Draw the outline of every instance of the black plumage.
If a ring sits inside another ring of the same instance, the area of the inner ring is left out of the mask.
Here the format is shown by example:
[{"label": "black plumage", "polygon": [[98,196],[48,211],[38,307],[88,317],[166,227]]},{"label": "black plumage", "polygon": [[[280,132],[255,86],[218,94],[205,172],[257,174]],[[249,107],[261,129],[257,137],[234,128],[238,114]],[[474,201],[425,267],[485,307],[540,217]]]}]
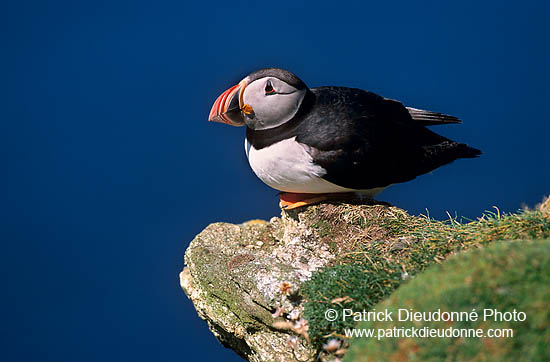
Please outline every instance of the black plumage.
[{"label": "black plumage", "polygon": [[420,175],[460,158],[472,158],[482,154],[479,150],[446,138],[431,131],[424,126],[461,122],[456,117],[405,107],[400,102],[382,97],[374,93],[359,89],[339,87],[321,87],[308,90],[296,115],[289,121],[275,128],[264,130],[254,130],[247,127],[246,138],[253,147],[258,150],[288,138],[296,137],[296,141],[308,146],[313,162],[323,167],[327,172],[323,178],[339,186],[359,190],[373,189],[411,180]]}]

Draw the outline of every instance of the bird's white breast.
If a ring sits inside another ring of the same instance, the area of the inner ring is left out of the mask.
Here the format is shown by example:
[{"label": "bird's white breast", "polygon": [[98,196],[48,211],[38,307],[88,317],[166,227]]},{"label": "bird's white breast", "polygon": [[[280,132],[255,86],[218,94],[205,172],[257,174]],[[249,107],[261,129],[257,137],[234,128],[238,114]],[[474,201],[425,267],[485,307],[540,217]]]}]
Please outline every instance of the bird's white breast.
[{"label": "bird's white breast", "polygon": [[266,184],[275,189],[286,192],[303,193],[322,193],[349,192],[354,190],[339,186],[320,178],[327,173],[325,169],[318,165],[314,164],[312,157],[307,151],[308,146],[295,141],[295,137],[275,143],[276,144],[257,150],[245,139],[245,149],[249,163],[255,174]]}]

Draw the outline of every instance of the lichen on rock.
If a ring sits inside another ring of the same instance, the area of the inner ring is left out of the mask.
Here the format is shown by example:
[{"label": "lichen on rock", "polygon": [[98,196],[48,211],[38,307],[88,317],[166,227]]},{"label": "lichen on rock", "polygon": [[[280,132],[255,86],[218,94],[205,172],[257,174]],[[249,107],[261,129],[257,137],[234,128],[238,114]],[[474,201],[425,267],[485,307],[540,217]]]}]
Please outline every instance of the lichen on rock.
[{"label": "lichen on rock", "polygon": [[299,213],[284,213],[282,218],[273,218],[268,222],[256,221],[235,225],[224,223],[211,224],[194,239],[186,252],[185,259],[186,267],[180,275],[181,285],[194,304],[200,316],[208,322],[210,328],[222,344],[233,349],[243,357],[252,361],[282,361],[309,360],[314,353],[306,338],[297,338],[307,336],[307,331],[300,327],[303,305],[298,289],[303,282],[309,279],[315,270],[328,264],[335,256],[326,243],[320,241]]},{"label": "lichen on rock", "polygon": [[222,223],[211,224],[194,238],[185,254],[185,268],[180,274],[181,286],[192,301],[200,317],[204,319],[213,333],[223,345],[234,350],[248,361],[321,361],[338,360],[346,351],[350,341],[341,338],[341,325],[328,323],[321,313],[329,307],[370,308],[391,293],[394,289],[431,265],[443,262],[448,256],[467,249],[481,247],[495,240],[510,239],[530,239],[550,236],[550,219],[544,207],[518,214],[502,215],[498,212],[485,214],[475,222],[461,224],[457,219],[443,222],[424,217],[411,216],[403,210],[395,207],[379,205],[354,205],[342,204],[323,204],[282,212],[281,218],[275,217],[268,222],[256,220],[237,225]]},{"label": "lichen on rock", "polygon": [[375,205],[321,204],[298,210],[283,211],[280,218],[274,217],[268,222],[255,220],[238,225],[223,223],[215,223],[210,225],[194,238],[185,255],[186,266],[180,275],[181,285],[194,304],[200,317],[206,320],[210,328],[223,345],[233,349],[243,357],[251,361],[309,361],[318,357],[318,351],[309,342],[307,322],[303,319],[304,297],[299,288],[310,279],[315,271],[333,264],[337,258],[352,250],[357,242],[382,239],[390,233],[389,226],[384,227],[378,226],[380,221],[396,220],[409,217],[405,211],[394,207]]}]

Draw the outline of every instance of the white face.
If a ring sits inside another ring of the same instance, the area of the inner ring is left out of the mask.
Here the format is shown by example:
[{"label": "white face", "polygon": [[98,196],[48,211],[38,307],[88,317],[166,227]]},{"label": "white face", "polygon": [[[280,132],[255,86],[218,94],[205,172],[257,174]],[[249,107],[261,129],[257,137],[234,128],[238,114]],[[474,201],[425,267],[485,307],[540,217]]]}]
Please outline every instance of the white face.
[{"label": "white face", "polygon": [[244,91],[243,98],[243,103],[252,107],[254,114],[246,117],[246,122],[249,127],[256,130],[268,129],[276,127],[291,119],[297,112],[306,93],[306,89],[299,90],[283,81],[277,78],[271,77],[265,77],[256,80],[247,85]]}]

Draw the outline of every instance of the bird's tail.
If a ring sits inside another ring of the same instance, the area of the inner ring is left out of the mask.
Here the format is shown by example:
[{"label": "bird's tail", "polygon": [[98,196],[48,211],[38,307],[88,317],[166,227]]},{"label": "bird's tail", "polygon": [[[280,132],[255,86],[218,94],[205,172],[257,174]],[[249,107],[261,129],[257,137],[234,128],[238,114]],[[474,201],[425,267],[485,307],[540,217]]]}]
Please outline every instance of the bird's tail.
[{"label": "bird's tail", "polygon": [[463,143],[459,143],[456,145],[456,149],[458,156],[458,158],[474,158],[479,157],[482,153],[482,151],[478,149],[469,146]]},{"label": "bird's tail", "polygon": [[446,140],[438,144],[435,144],[424,148],[424,156],[421,162],[417,166],[421,173],[426,173],[436,168],[447,164],[462,158],[475,158],[481,155],[481,151],[465,144],[446,139]]}]

